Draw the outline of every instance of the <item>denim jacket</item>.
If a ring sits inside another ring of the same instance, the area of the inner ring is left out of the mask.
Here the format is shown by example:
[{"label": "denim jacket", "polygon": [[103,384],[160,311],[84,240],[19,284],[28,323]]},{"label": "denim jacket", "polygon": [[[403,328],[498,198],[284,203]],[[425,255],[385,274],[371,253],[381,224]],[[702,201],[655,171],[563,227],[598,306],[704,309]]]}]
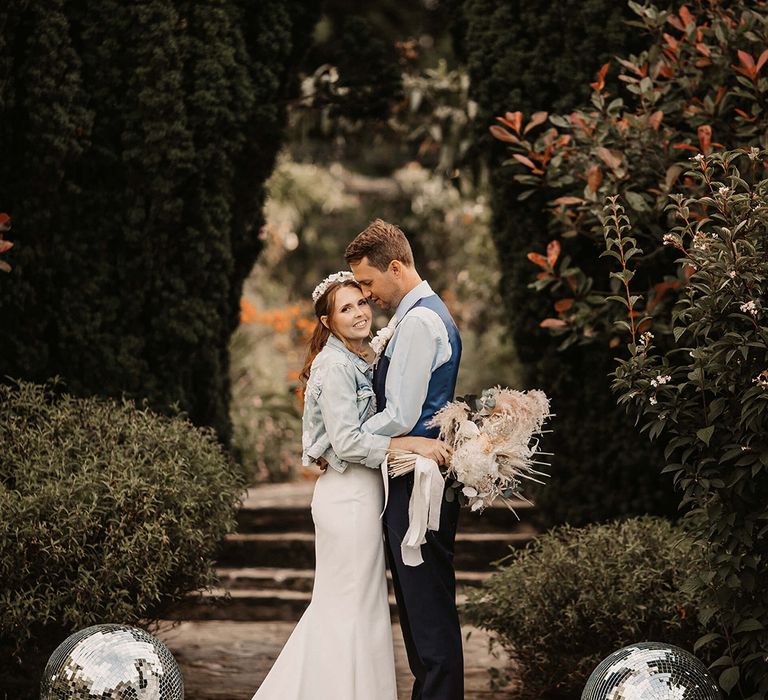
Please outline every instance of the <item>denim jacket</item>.
[{"label": "denim jacket", "polygon": [[389,437],[367,433],[361,430],[362,423],[376,412],[375,396],[372,386],[372,371],[367,362],[353,353],[335,335],[330,335],[326,344],[313,361],[305,393],[302,440],[302,463],[306,466],[322,457],[337,471],[344,472],[347,466],[353,463],[376,469],[383,463],[390,441]]}]

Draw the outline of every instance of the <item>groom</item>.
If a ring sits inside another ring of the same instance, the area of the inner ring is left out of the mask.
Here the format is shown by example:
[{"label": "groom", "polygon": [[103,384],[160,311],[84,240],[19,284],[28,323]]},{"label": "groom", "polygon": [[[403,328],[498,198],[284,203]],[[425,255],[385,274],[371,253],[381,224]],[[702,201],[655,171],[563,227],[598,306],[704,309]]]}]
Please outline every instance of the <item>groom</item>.
[{"label": "groom", "polygon": [[[417,272],[408,240],[398,227],[377,218],[346,249],[345,258],[366,296],[379,306],[394,313],[395,330],[376,367],[374,381],[378,412],[363,425],[364,431],[392,437],[406,435],[437,437],[438,431],[426,425],[436,412],[453,399],[461,352],[461,338],[447,307]],[[420,700],[463,700],[463,659],[461,633],[455,599],[454,543],[458,517],[458,501],[442,502],[439,531],[427,531],[426,543],[420,547],[424,562],[415,567],[404,565],[401,554],[401,543],[409,525],[408,506],[414,478],[413,473],[390,480],[388,501],[384,516],[386,546],[410,668],[415,677],[412,698]]]}]

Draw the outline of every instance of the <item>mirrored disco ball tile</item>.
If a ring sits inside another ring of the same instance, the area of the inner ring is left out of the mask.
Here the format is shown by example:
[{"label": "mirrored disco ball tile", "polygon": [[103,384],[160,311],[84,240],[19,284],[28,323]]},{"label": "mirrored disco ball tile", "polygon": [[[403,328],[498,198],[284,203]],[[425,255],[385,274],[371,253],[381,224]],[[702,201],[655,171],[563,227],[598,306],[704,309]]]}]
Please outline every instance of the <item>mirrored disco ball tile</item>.
[{"label": "mirrored disco ball tile", "polygon": [[144,630],[122,625],[109,624],[93,626],[77,632],[66,639],[52,654],[45,669],[41,683],[41,700],[183,700],[184,694],[182,675],[174,658],[165,645]]},{"label": "mirrored disco ball tile", "polygon": [[656,642],[644,642],[625,647],[613,653],[600,663],[590,676],[581,696],[582,700],[721,700],[721,693],[702,662],[688,652],[675,646]]}]

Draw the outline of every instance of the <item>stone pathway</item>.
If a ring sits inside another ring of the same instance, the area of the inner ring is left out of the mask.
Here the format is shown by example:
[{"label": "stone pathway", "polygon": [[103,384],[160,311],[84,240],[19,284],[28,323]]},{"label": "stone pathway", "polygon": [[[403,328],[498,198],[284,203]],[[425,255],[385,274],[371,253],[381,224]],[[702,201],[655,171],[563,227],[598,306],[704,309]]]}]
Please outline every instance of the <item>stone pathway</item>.
[{"label": "stone pathway", "polygon": [[[188,621],[172,627],[166,621],[156,633],[169,647],[180,666],[185,682],[185,700],[249,700],[265,676],[294,627],[295,622]],[[487,633],[465,625],[465,700],[516,700],[518,696],[513,686],[497,692],[491,692],[489,688],[489,667],[506,668],[509,662],[500,652],[489,653]],[[399,628],[396,623],[393,627],[399,695],[400,700],[409,700],[412,681]]]},{"label": "stone pathway", "polygon": [[[249,700],[268,671],[311,597],[314,562],[313,526],[309,506],[314,486],[313,477],[290,483],[259,486],[248,491],[238,515],[238,531],[227,537],[221,546],[218,561],[219,587],[178,607],[169,620],[162,623],[156,634],[169,646],[180,665],[185,681],[185,700]],[[534,529],[525,523],[525,503],[518,504],[523,524],[505,507],[489,509],[480,517],[462,510],[456,547],[458,601],[490,575],[491,563],[534,537]],[[500,648],[490,653],[488,634],[465,624],[462,628],[465,640],[466,700],[512,700],[518,697],[514,683],[502,691],[491,692],[489,668],[507,669],[511,663]],[[399,626],[393,623],[399,692],[402,699],[410,698],[411,679]],[[398,613],[391,595],[393,621]]]}]

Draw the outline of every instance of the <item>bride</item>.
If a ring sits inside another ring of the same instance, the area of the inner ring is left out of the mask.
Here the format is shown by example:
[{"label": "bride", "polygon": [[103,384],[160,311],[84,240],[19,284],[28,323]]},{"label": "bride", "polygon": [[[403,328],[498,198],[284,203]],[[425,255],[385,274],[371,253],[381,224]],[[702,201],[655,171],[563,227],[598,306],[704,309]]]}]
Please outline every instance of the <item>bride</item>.
[{"label": "bride", "polygon": [[364,356],[364,343],[370,334],[372,313],[369,304],[350,272],[339,272],[320,282],[312,296],[318,322],[311,339],[302,378],[306,385],[303,419],[303,464],[317,463],[324,469],[316,484],[312,501],[312,515],[315,526],[316,568],[311,602],[252,700],[397,700],[394,659],[382,537],[383,482],[380,467],[390,447],[418,453],[443,464],[449,456],[449,448],[441,441],[418,437],[393,438],[361,432],[361,423],[376,412],[371,368]]}]

